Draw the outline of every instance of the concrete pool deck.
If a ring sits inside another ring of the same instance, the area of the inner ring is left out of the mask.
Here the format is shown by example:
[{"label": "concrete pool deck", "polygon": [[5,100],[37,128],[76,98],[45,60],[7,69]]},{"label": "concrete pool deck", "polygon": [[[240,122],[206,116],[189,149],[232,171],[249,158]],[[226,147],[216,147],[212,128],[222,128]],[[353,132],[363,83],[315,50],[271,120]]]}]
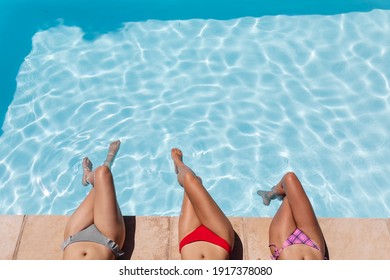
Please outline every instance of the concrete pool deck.
[{"label": "concrete pool deck", "polygon": [[[63,239],[63,231],[69,216],[43,215],[0,215],[0,235],[2,239],[0,245],[0,260],[55,260],[62,259],[62,252],[60,246]],[[331,260],[390,260],[390,219],[372,218],[318,218],[327,242]],[[142,216],[125,216],[127,232],[123,259],[132,260],[179,260],[177,229],[178,217]],[[252,260],[261,259],[269,260],[268,241],[268,228],[272,218],[249,218],[231,217],[230,219],[236,232],[236,245],[232,259]]]}]

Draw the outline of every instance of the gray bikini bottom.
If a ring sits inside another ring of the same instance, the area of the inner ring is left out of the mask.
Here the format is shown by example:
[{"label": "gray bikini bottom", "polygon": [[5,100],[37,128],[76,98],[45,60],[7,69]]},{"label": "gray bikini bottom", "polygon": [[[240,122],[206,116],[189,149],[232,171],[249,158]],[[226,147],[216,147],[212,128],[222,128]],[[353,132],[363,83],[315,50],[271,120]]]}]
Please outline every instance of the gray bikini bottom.
[{"label": "gray bikini bottom", "polygon": [[117,257],[118,257],[124,254],[124,253],[115,242],[108,238],[103,234],[99,231],[99,229],[94,225],[96,224],[92,224],[92,225],[73,235],[63,242],[62,246],[62,250],[63,250],[69,245],[76,242],[93,242],[104,245],[106,247],[112,251],[116,258]]}]

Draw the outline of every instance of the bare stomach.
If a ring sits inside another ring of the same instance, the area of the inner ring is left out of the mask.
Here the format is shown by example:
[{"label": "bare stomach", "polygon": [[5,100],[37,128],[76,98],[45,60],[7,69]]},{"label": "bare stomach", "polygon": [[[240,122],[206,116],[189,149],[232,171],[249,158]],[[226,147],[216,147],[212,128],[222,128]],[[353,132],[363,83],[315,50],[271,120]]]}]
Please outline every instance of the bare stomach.
[{"label": "bare stomach", "polygon": [[209,242],[201,241],[197,241],[192,243],[191,243],[184,246],[181,251],[181,258],[185,260],[225,260],[229,258],[229,253],[224,249],[216,245]]},{"label": "bare stomach", "polygon": [[295,244],[290,246],[283,249],[278,259],[281,260],[324,260],[322,252],[316,249],[306,245],[302,244]]},{"label": "bare stomach", "polygon": [[66,247],[63,253],[63,259],[72,260],[108,260],[115,259],[115,257],[111,250],[104,246],[100,244],[92,242],[78,242],[70,244]]}]

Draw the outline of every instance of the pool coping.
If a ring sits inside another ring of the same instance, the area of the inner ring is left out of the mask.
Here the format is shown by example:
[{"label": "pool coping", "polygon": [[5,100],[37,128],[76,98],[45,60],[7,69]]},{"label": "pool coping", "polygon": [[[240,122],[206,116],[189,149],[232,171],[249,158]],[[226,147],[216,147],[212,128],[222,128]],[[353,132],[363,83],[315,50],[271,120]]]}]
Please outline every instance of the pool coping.
[{"label": "pool coping", "polygon": [[[2,239],[0,246],[0,260],[57,260],[62,259],[61,243],[63,239],[63,231],[69,216],[59,215],[0,215],[0,232]],[[390,219],[382,218],[319,218],[319,222],[323,230],[332,260],[390,260]],[[129,260],[179,260],[177,228],[178,216],[124,216],[127,233],[124,249],[125,255],[120,259]],[[269,259],[268,242],[268,228],[272,218],[229,217],[236,234],[236,244],[232,259],[245,260]]]}]

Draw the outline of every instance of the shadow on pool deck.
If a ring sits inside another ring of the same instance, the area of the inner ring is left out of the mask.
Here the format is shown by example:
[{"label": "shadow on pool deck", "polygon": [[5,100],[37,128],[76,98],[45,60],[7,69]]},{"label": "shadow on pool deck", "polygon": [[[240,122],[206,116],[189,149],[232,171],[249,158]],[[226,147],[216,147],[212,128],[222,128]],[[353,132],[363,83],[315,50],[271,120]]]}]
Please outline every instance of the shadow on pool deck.
[{"label": "shadow on pool deck", "polygon": [[[62,258],[62,252],[60,246],[63,239],[63,230],[69,216],[41,215],[0,215],[0,234],[2,238],[0,246],[0,260],[57,260]],[[331,260],[390,260],[390,219],[346,218],[320,218],[319,221],[327,241]],[[139,216],[141,217],[125,216],[127,235],[124,249],[125,254],[123,259],[140,260],[179,260],[177,229],[178,223],[178,217]],[[234,217],[230,219],[236,232],[236,247],[233,255],[234,259],[254,260],[259,259],[269,260],[268,241],[268,228],[272,218],[244,218]]]}]

